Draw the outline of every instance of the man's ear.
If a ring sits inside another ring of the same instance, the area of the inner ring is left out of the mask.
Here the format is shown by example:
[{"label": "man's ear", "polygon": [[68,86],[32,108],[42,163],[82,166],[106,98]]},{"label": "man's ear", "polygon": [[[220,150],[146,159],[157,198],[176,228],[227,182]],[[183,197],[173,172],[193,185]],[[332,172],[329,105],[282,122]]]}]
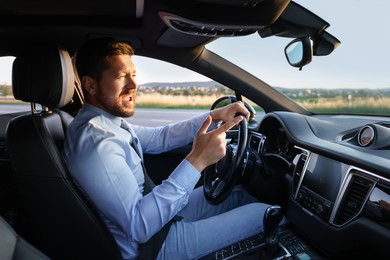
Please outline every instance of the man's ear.
[{"label": "man's ear", "polygon": [[82,84],[87,92],[90,96],[94,96],[96,93],[96,80],[89,76],[83,76],[82,81],[81,79]]}]

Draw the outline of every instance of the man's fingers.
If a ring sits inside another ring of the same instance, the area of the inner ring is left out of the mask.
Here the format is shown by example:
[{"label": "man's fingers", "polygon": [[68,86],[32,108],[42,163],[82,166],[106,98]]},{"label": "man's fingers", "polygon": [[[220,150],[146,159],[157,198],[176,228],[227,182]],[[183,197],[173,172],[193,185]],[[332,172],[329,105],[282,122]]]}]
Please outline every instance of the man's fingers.
[{"label": "man's fingers", "polygon": [[212,120],[211,116],[209,115],[203,123],[201,127],[199,128],[198,132],[201,133],[206,133],[208,128],[209,128],[210,125]]},{"label": "man's fingers", "polygon": [[220,132],[220,133],[225,132],[229,130],[233,127],[241,122],[243,118],[243,116],[238,116],[234,118],[226,123],[222,125],[217,129],[216,130]]},{"label": "man's fingers", "polygon": [[246,110],[247,113],[238,112],[236,113],[236,117],[241,115],[242,116],[246,118],[248,120],[249,120],[250,114],[250,112]]}]

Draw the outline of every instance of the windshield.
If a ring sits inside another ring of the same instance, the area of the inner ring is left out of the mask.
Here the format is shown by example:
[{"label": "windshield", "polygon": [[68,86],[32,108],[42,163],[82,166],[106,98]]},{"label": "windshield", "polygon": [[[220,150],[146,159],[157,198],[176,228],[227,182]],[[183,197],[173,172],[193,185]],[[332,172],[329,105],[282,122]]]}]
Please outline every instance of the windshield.
[{"label": "windshield", "polygon": [[341,44],[329,56],[314,56],[312,62],[305,66],[300,71],[287,63],[284,53],[284,48],[293,39],[278,37],[272,37],[261,39],[257,33],[247,36],[221,38],[207,45],[208,49],[236,64],[291,98],[310,111],[318,113],[382,114],[390,114],[390,79],[388,71],[390,56],[388,44],[390,32],[387,27],[390,23],[390,17],[387,12],[390,8],[390,1],[384,0],[361,1],[357,0],[335,0],[325,1],[297,0],[295,2],[305,7],[331,24],[327,31],[340,40]]},{"label": "windshield", "polygon": [[[390,115],[390,79],[388,71],[388,62],[390,58],[388,47],[390,32],[387,27],[390,23],[390,17],[387,13],[390,8],[390,0],[373,0],[369,1],[357,0],[330,0],[326,1],[296,0],[296,2],[319,16],[331,25],[326,30],[340,40],[341,44],[329,56],[314,56],[311,62],[300,70],[289,65],[285,57],[284,48],[292,40],[291,38],[275,37],[262,38],[256,33],[247,36],[235,37],[222,37],[210,43],[205,47],[241,67],[287,96],[308,110],[315,113],[359,114]],[[160,106],[171,107],[172,103],[169,95],[177,95],[176,91],[181,88],[173,88],[173,84],[185,82],[185,86],[190,86],[182,99],[184,108],[209,108],[211,103],[220,95],[232,94],[223,89],[214,88],[212,93],[204,93],[197,91],[203,89],[205,82],[215,85],[210,79],[187,69],[164,62],[137,56],[133,58],[137,67],[137,80],[140,86],[139,92],[144,94],[149,92],[149,86],[153,86],[155,92],[160,92],[152,99],[158,101]],[[12,101],[11,72],[13,57],[1,57],[0,64],[2,71],[0,75],[0,103],[6,103]],[[150,105],[150,94],[147,101],[142,100],[141,94],[138,103],[142,106],[143,102]],[[169,85],[163,92],[159,87]],[[166,101],[162,97],[170,98]],[[174,98],[177,103],[179,98]]]}]

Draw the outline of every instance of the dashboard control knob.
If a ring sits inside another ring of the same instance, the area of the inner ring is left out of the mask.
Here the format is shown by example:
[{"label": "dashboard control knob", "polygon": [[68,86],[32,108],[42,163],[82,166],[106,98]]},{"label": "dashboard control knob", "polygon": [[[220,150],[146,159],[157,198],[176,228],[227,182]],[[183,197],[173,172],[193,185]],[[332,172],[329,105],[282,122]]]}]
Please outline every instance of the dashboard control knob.
[{"label": "dashboard control knob", "polygon": [[318,205],[317,203],[316,208],[315,210],[317,214],[320,214],[324,212],[324,211],[323,207],[319,204]]}]

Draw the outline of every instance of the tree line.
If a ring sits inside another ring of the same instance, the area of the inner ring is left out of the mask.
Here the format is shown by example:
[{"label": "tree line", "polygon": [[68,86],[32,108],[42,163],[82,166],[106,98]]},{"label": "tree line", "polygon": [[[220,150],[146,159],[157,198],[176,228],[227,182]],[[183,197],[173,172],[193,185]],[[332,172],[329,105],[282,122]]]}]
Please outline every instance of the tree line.
[{"label": "tree line", "polygon": [[5,96],[3,97],[12,96],[12,94],[13,96],[12,87],[11,85],[4,84],[0,84],[0,96]]},{"label": "tree line", "polygon": [[[377,98],[386,97],[390,97],[390,88],[376,89],[313,89],[302,88],[300,89],[293,89],[278,87],[276,87],[277,90],[295,100],[300,100],[316,98],[328,98],[343,97],[347,98],[351,97],[356,98],[372,97]],[[226,87],[218,85],[211,86],[163,86],[157,85],[155,86],[140,86],[138,92],[141,94],[147,94],[156,93],[164,95],[181,96],[203,96],[214,95],[218,96],[223,95],[231,95],[235,93],[232,90]],[[13,95],[12,90],[12,86],[8,84],[0,84],[0,96],[6,97]]]}]

